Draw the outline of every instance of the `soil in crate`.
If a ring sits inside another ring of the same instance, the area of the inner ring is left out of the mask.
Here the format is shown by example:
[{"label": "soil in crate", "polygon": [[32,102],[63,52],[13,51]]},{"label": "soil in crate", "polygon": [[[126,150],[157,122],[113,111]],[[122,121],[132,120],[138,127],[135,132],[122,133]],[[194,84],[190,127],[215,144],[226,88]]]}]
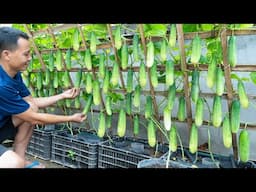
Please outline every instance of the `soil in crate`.
[{"label": "soil in crate", "polygon": [[206,152],[200,151],[197,152],[197,154],[191,154],[187,148],[184,148],[184,152],[182,156],[182,151],[180,147],[176,152],[170,153],[169,161],[167,166],[167,164],[168,152],[161,157],[159,158],[153,158],[141,161],[138,164],[138,168],[191,168],[235,168],[236,166],[235,160],[234,160],[233,156],[225,156],[214,154],[213,153],[211,157],[211,154]]},{"label": "soil in crate", "polygon": [[119,149],[126,151],[134,152],[135,153],[144,155],[154,157],[158,157],[162,156],[167,149],[166,147],[165,150],[162,149],[163,147],[161,149],[157,150],[157,148],[153,148],[148,145],[147,143],[140,141],[140,142],[135,140],[129,139],[123,140],[119,139],[119,140],[113,142],[112,146]]}]

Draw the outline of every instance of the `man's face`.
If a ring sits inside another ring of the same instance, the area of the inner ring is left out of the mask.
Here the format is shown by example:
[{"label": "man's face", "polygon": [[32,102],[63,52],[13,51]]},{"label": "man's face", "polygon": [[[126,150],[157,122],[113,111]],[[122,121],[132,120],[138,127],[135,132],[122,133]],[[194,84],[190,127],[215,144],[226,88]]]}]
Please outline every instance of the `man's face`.
[{"label": "man's face", "polygon": [[25,71],[29,64],[31,59],[30,48],[30,42],[27,40],[19,37],[17,45],[18,43],[18,45],[16,49],[17,50],[11,51],[10,50],[9,59],[10,57],[9,64],[12,68],[13,69],[17,71]]}]

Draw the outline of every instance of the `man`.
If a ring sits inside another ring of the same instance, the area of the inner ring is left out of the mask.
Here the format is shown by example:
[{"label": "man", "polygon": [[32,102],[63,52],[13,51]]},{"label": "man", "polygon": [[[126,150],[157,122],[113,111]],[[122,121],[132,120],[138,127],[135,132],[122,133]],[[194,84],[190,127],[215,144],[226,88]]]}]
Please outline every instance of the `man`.
[{"label": "man", "polygon": [[[38,112],[38,108],[44,108],[55,103],[59,100],[69,98],[74,98],[78,95],[80,90],[76,88],[69,89],[60,94],[48,97],[34,98],[31,95],[29,91],[24,84],[20,72],[26,70],[30,62],[31,58],[29,36],[25,33],[19,30],[9,27],[1,27],[0,30],[0,168],[23,168],[30,163],[25,158],[25,152],[33,132],[33,129],[36,124],[50,124],[68,122],[75,122],[82,123],[87,117],[81,113],[76,113],[68,116],[43,113]],[[1,143],[7,139],[14,139],[13,150],[7,150]]]}]

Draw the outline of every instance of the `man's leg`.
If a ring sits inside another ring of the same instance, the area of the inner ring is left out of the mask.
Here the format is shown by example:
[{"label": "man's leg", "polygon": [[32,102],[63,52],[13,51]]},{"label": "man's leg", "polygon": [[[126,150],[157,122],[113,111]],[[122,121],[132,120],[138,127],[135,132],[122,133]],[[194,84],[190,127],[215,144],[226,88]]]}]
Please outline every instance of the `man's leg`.
[{"label": "man's leg", "polygon": [[[34,126],[26,122],[24,122],[17,126],[18,130],[18,131],[15,137],[14,144],[13,143],[13,148],[14,152],[16,152],[21,158],[25,160],[25,152],[29,143],[31,137],[33,133]],[[14,118],[13,121],[15,122]]]},{"label": "man's leg", "polygon": [[[18,118],[13,116],[12,119],[12,120],[14,127],[18,128],[18,131],[15,137],[13,148],[16,153],[22,158],[25,160],[25,152],[26,150],[33,133],[34,125],[33,125]],[[33,103],[28,102],[34,111],[38,112],[38,107]]]}]

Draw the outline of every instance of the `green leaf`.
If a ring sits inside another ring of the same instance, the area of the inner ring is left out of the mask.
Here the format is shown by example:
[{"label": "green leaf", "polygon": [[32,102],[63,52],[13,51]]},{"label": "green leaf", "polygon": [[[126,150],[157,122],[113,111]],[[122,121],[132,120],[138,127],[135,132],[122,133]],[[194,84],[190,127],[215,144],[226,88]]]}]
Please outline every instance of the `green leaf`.
[{"label": "green leaf", "polygon": [[231,75],[231,79],[234,79],[241,80],[240,77],[233,73]]},{"label": "green leaf", "polygon": [[214,26],[214,24],[200,24],[202,30],[204,31],[208,31],[213,30]]},{"label": "green leaf", "polygon": [[164,37],[166,36],[167,26],[167,24],[144,24],[143,27],[144,25],[144,29],[145,37],[157,36]]},{"label": "green leaf", "polygon": [[245,77],[241,78],[242,81],[246,81],[249,82],[251,80],[249,78]]},{"label": "green leaf", "polygon": [[249,28],[253,27],[254,24],[240,24],[240,28]]},{"label": "green leaf", "polygon": [[112,92],[113,93],[109,93],[109,95],[112,99],[113,103],[115,103],[120,100],[124,100],[124,96],[121,94],[116,93]]},{"label": "green leaf", "polygon": [[183,29],[184,33],[187,32],[193,32],[197,31],[197,26],[196,25],[198,24],[183,24]]},{"label": "green leaf", "polygon": [[250,75],[250,77],[253,83],[256,84],[256,72],[251,72]]},{"label": "green leaf", "polygon": [[90,33],[93,31],[97,37],[98,38],[106,39],[107,32],[107,28],[106,24],[88,24],[84,26],[83,27],[84,32],[85,30],[85,35],[86,39],[90,39]]}]

